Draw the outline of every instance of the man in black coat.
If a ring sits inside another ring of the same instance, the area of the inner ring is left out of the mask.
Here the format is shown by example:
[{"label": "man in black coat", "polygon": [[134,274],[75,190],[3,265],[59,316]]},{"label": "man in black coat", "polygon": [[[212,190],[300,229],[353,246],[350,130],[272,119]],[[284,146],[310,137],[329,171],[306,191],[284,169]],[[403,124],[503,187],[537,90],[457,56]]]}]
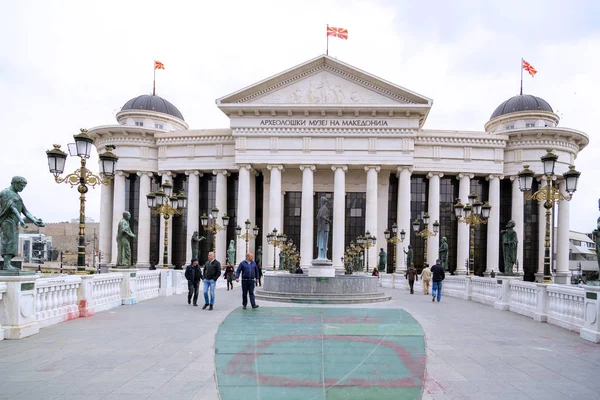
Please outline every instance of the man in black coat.
[{"label": "man in black coat", "polygon": [[[214,301],[215,297],[215,288],[217,280],[221,274],[221,267],[220,262],[216,260],[213,252],[210,252],[208,256],[208,261],[205,263],[203,275],[204,283],[204,295],[205,303],[202,309],[209,307],[209,310],[213,310]],[[210,298],[209,295],[209,288],[210,290]]]},{"label": "man in black coat", "polygon": [[193,305],[197,307],[197,301],[199,293],[199,284],[203,277],[202,272],[199,266],[198,259],[193,258],[191,264],[186,267],[185,276],[188,282],[188,304],[191,304],[192,297],[193,295]]},{"label": "man in black coat", "polygon": [[436,291],[437,293],[437,302],[439,303],[441,299],[442,286],[442,282],[445,278],[445,274],[444,269],[441,264],[441,260],[437,258],[436,264],[431,267],[432,279],[432,302],[436,301]]}]

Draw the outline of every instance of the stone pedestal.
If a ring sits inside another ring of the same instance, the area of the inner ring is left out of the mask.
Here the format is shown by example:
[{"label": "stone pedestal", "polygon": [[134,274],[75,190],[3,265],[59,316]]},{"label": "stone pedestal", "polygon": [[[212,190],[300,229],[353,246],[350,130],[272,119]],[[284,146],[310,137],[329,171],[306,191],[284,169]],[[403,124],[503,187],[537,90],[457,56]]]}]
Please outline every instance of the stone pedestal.
[{"label": "stone pedestal", "polygon": [[600,286],[579,285],[585,289],[584,308],[584,323],[580,333],[580,338],[596,343],[600,343]]},{"label": "stone pedestal", "polygon": [[164,270],[164,269],[160,271],[160,287],[159,292],[160,296],[171,296],[173,293],[173,287],[172,283],[173,275],[173,270]]},{"label": "stone pedestal", "polygon": [[132,305],[137,303],[136,292],[136,277],[138,270],[135,268],[110,268],[109,271],[112,272],[123,273],[123,278],[121,282],[121,291],[122,305]]},{"label": "stone pedestal", "polygon": [[497,281],[498,285],[501,285],[500,291],[499,291],[497,300],[494,305],[495,308],[501,310],[505,311],[509,310],[510,302],[510,280],[520,280],[520,276],[496,276]]},{"label": "stone pedestal", "polygon": [[570,284],[571,282],[571,273],[569,272],[556,272],[553,277],[553,280],[555,284]]},{"label": "stone pedestal", "polygon": [[4,331],[4,337],[7,339],[21,339],[39,333],[39,327],[36,317],[36,293],[35,282],[39,275],[7,276],[0,276],[0,284],[6,283],[6,293],[3,294],[0,303],[0,324]]},{"label": "stone pedestal", "polygon": [[80,317],[89,317],[94,315],[95,311],[93,305],[93,275],[82,275],[81,278],[82,280],[77,293],[78,300],[79,314]]},{"label": "stone pedestal", "polygon": [[335,269],[332,264],[332,261],[325,259],[316,259],[312,261],[312,265],[309,270],[308,276],[313,277],[335,277]]}]

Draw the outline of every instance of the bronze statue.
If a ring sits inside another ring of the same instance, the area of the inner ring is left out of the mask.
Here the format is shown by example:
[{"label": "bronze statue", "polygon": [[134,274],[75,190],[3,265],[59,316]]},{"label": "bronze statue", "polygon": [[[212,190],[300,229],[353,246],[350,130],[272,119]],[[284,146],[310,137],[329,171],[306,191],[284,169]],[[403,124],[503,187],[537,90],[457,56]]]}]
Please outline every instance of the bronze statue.
[{"label": "bronze statue", "polygon": [[383,248],[380,248],[379,258],[378,269],[380,271],[386,271],[387,259],[387,254],[384,250]]},{"label": "bronze statue", "polygon": [[2,255],[4,263],[1,269],[8,271],[16,271],[20,269],[11,264],[12,258],[19,254],[18,250],[19,224],[24,228],[28,227],[21,214],[22,214],[30,220],[38,227],[44,227],[43,221],[33,216],[26,208],[19,194],[24,189],[27,184],[26,178],[16,176],[11,179],[11,186],[5,189],[0,192],[0,225],[1,235]]},{"label": "bronze statue", "polygon": [[327,259],[328,241],[329,234],[331,221],[330,216],[330,211],[328,205],[328,199],[325,197],[321,197],[320,202],[320,207],[318,211],[317,218],[317,240],[318,254],[317,259]]},{"label": "bronze statue", "polygon": [[439,249],[439,254],[443,269],[446,271],[448,270],[448,248],[447,239],[446,237],[442,237],[442,242]]},{"label": "bronze statue", "polygon": [[406,269],[408,269],[413,263],[413,253],[412,246],[410,245],[408,245],[408,251],[404,250],[403,250],[406,255]]},{"label": "bronze statue", "polygon": [[504,274],[513,274],[513,267],[517,261],[517,250],[518,242],[517,233],[514,231],[515,223],[512,219],[507,224],[505,230],[501,230],[502,248],[504,260]]},{"label": "bronze statue", "polygon": [[191,244],[192,258],[190,259],[198,259],[199,257],[199,245],[200,241],[207,239],[203,236],[199,236],[199,235],[198,231],[194,231],[194,232],[191,239]]},{"label": "bronze statue", "polygon": [[230,243],[227,252],[227,257],[232,265],[235,265],[235,254],[236,256],[235,244],[234,240],[230,240]]},{"label": "bronze statue", "polygon": [[256,252],[256,262],[258,266],[262,266],[262,248],[263,247],[259,246]]},{"label": "bronze statue", "polygon": [[130,229],[129,221],[132,215],[126,210],[123,214],[123,219],[119,222],[118,226],[117,237],[117,259],[116,266],[128,268],[132,266],[132,255],[131,251],[130,238],[135,238],[136,236]]}]

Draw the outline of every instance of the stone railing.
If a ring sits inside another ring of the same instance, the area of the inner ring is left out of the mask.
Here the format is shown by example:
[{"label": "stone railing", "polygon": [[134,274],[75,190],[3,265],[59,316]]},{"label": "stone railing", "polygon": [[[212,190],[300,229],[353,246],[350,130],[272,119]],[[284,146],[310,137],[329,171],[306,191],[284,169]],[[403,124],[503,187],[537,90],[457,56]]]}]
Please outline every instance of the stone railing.
[{"label": "stone railing", "polygon": [[137,302],[139,302],[157,297],[160,295],[161,281],[161,270],[154,270],[152,271],[139,271],[135,278],[135,291]]},{"label": "stone railing", "polygon": [[[7,292],[8,286],[5,282],[0,282],[0,303],[2,302],[5,294]],[[4,338],[4,330],[0,325],[0,340],[3,340]]]},{"label": "stone railing", "polygon": [[119,273],[109,273],[107,274],[101,274],[93,275],[92,282],[92,305],[94,309],[94,312],[98,312],[103,311],[117,307],[121,305],[121,283],[123,279],[123,275]]},{"label": "stone railing", "polygon": [[36,297],[36,319],[40,328],[52,325],[79,317],[79,309],[77,292],[82,281],[81,277],[75,276],[59,276],[61,277],[43,278],[37,279],[35,283]]},{"label": "stone railing", "polygon": [[[498,309],[510,311],[530,317],[537,321],[545,322],[578,332],[582,338],[600,344],[600,287],[594,286],[576,286],[552,284],[545,284],[520,281],[518,277],[511,277],[499,276],[495,278],[486,278],[470,276],[454,276],[446,275],[442,288],[444,295],[474,301],[493,306]],[[403,290],[408,290],[408,283],[402,274],[385,274],[380,277],[380,286]],[[415,292],[422,289],[419,281],[419,286],[415,281]]]}]

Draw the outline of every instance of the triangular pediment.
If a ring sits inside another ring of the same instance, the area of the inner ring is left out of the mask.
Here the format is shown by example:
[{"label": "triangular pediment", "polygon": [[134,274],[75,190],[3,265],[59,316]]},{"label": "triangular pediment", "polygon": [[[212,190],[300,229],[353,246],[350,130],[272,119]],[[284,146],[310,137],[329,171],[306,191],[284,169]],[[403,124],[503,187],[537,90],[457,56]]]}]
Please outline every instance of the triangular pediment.
[{"label": "triangular pediment", "polygon": [[389,106],[412,105],[431,106],[432,101],[425,97],[327,56],[323,55],[217,100],[217,104],[296,105],[319,105],[372,105]]}]

